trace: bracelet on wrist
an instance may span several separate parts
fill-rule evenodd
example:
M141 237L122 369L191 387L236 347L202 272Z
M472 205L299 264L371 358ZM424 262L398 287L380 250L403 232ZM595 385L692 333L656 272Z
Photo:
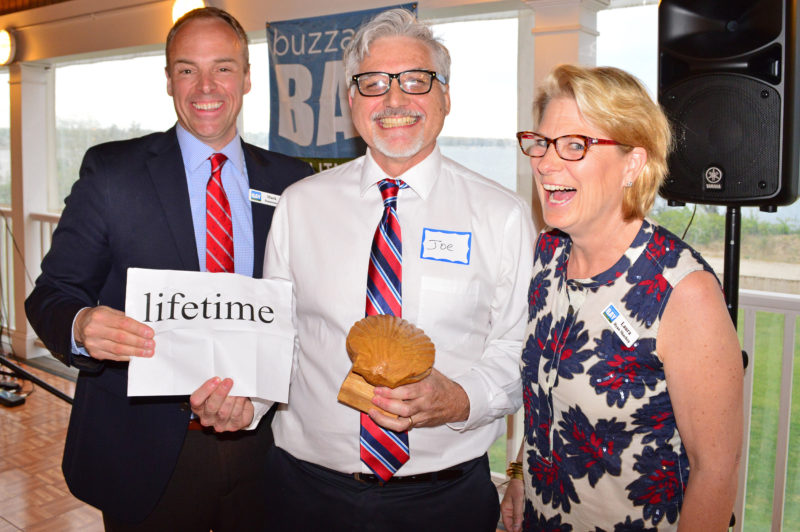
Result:
M522 463L518 461L510 461L506 470L506 475L511 479L523 479L523 470Z

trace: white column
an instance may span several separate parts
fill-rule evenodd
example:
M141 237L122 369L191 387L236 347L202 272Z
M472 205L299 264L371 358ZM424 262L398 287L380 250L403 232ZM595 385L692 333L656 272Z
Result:
M523 0L530 11L521 10L519 17L518 102L518 123L520 131L532 129L532 105L535 87L546 77L555 66L564 63L575 63L593 67L596 62L597 12L608 7L610 0ZM532 185L530 164L527 157L519 153L518 158L517 190L525 198L531 201L534 220L539 227L543 223L535 190Z
M534 14L532 10L520 10L518 18L517 110L517 121L518 131L531 130L533 126L532 121L532 104L534 93L534 41L531 35L531 29L534 25ZM533 189L530 164L527 157L520 150L516 150L517 158L517 191L527 202L531 204L533 213L539 213L540 209ZM540 226L540 214L534 214L534 220L537 226Z
M34 352L33 342L36 337L27 321L24 309L24 299L31 291L34 281L40 270L41 252L41 239L38 227L29 217L32 212L47 212L48 173L53 160L54 147L51 136L54 126L53 73L48 66L23 63L9 66L10 102L11 199L12 203L12 232L16 247L13 264L13 284L14 288L12 345L16 354L25 358L31 357Z
M556 65L563 63L575 63L594 67L596 59L597 11L609 7L609 0L524 0L526 5L535 12L535 24L531 31L534 41L534 58L535 80L538 84Z

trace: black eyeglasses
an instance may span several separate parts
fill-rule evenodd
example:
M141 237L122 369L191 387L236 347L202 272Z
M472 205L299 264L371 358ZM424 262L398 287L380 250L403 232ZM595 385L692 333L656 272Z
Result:
M544 156L551 143L554 144L556 152L561 159L569 161L577 161L583 159L590 146L597 145L624 145L613 140L594 138L577 134L566 135L552 139L531 131L521 131L516 134L522 151L526 156L539 158Z
M434 78L443 84L447 83L445 77L435 71L423 70L410 70L394 74L382 72L367 72L354 75L351 79L356 85L360 94L364 96L380 96L390 91L391 79L397 79L400 89L407 94L420 95L430 92Z

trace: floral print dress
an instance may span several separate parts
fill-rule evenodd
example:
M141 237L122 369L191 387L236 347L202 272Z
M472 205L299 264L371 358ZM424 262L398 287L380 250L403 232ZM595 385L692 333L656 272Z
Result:
M613 532L675 530L689 474L688 458L676 426L661 360L655 350L661 316L674 286L689 273L699 270L714 271L695 251L670 232L645 219L630 248L610 270L589 279L566 279L566 273L572 242L567 234L554 229L540 234L536 245L533 276L529 290L529 320L521 362L525 419L523 467L525 474L525 530Z

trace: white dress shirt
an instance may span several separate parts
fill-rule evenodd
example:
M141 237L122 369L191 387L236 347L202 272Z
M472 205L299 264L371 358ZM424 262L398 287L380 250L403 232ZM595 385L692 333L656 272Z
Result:
M399 177L410 186L399 191L397 210L402 232L402 317L424 330L436 346L435 368L461 386L471 401L468 421L430 428L415 428L409 432L410 460L396 473L400 476L436 471L481 456L504 430L503 417L521 406L520 359L526 321L527 293L532 263L534 233L528 206L514 193L442 156L438 147L426 159ZM344 346L350 326L364 317L368 263L373 235L384 209L377 183L387 177L368 153L363 157L300 181L284 191L273 218L266 251L264 277L291 280L294 289L297 335L288 404L279 406L273 425L276 444L297 458L345 473L370 472L359 460L359 412L336 401L339 388L352 366ZM444 242L443 250L436 252L429 249Z

